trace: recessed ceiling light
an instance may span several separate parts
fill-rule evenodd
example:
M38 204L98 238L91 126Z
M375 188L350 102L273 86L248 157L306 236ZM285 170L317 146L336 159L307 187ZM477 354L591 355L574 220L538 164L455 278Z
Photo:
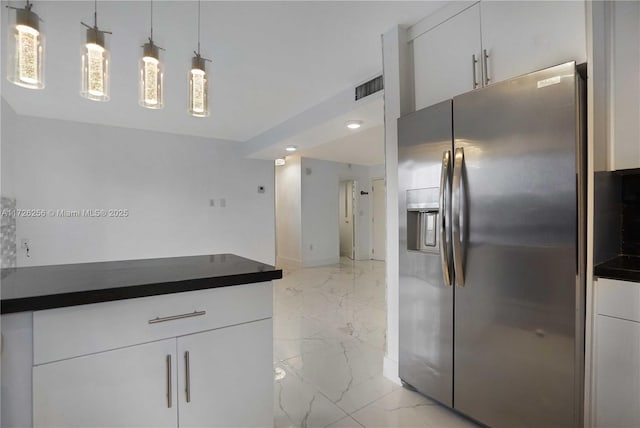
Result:
M346 122L346 124L347 128L352 129L356 129L360 128L363 122L364 121L358 120L353 120Z
M288 152L294 152L298 149L294 146L287 146L285 150Z
M283 158L277 158L279 159L275 159L275 166L281 166L285 165L285 159Z

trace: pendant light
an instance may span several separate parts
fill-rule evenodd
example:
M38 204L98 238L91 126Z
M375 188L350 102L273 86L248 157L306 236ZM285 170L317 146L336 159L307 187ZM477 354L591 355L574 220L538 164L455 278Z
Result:
M151 14L150 12L151 20L149 42L143 45L143 55L139 63L140 72L139 91L139 105L146 108L153 109L159 109L163 108L163 67L159 57L159 50L162 49L153 42L153 0L150 0Z
M109 101L110 97L109 73L110 61L110 54L105 39L105 34L111 34L111 32L99 30L97 23L97 0L94 0L94 25L92 26L82 22L82 25L86 27L86 41L82 48L82 70L81 95L88 99L96 101Z
M7 46L8 60L7 79L16 85L32 89L41 89L45 88L44 77L44 38L39 28L39 17L31 10L33 5L27 0L24 8L7 7L15 12L15 16L8 28Z
M206 61L211 61L200 56L200 18L201 14L200 7L200 0L198 0L198 50L193 52L195 55L192 59L192 66L189 75L189 110L190 114L196 117L205 117L209 116L208 99L208 82L205 65Z

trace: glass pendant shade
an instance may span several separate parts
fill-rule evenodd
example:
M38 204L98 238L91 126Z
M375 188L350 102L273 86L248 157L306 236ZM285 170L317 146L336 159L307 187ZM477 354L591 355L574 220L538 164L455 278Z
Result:
M14 10L15 14L13 21L8 27L7 48L8 57L7 58L8 67L7 72L7 77L10 82L23 87L33 89L42 89L45 87L44 76L44 38L39 28L39 17L28 8Z
M143 46L143 55L139 63L139 72L140 76L139 85L139 105L146 108L155 109L159 109L163 108L163 66L159 59L159 49L151 41Z
M105 32L101 31L94 27L86 29L86 42L82 47L82 73L81 95L88 99L96 101L109 101L110 97L110 84L109 80L110 54L105 42Z
M208 81L205 66L205 59L196 54L192 61L192 68L189 74L189 110L190 114L196 117L205 117L209 116L208 99Z

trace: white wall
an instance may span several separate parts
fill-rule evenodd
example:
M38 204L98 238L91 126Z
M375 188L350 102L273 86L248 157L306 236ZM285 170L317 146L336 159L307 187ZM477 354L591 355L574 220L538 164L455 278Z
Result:
M304 266L316 266L337 263L339 259L339 182L346 180L357 180L356 199L357 227L356 258L362 260L371 258L371 208L370 193L371 183L370 166L356 165L306 158L302 158L302 258ZM361 191L369 192L369 195L360 195Z
M379 164L381 165L377 165L371 166L369 167L369 171L371 179L384 179L385 177L385 164Z
M285 165L276 167L275 179L276 185L276 252L278 265L298 267L302 264L301 247L301 160L299 156L287 156Z
M18 266L208 254L229 252L271 264L275 263L274 162L244 159L237 146L209 139L22 116L17 116L13 122L3 120L3 126L15 126L13 141L2 141L2 189L14 194L20 209L71 210L94 209L127 209L130 215L125 218L65 218L55 217L33 218L17 217L17 240L30 239L30 258L19 248ZM267 192L260 194L256 191L259 185L265 186ZM220 207L221 198L226 199L226 207ZM210 207L210 199L214 199L215 207Z
M383 69L385 93L385 150L386 202L386 218L387 222L386 237L387 335L387 349L385 357L383 370L385 376L399 383L398 368L399 343L399 253L398 220L399 216L398 203L398 143L397 118L416 109L413 90L413 64L407 34L407 30L398 26L383 35Z
M288 156L285 166L276 167L276 190L277 256L278 264L294 266L315 266L333 264L339 262L339 182L345 180L356 180L358 184L357 192L358 214L356 258L362 260L371 258L371 179L384 176L384 168L380 165L374 166L352 165L343 163L292 156ZM361 191L369 192L369 195L360 195Z
M10 143L15 141L15 135L16 129L15 122L17 118L16 114L12 107L3 99L1 99L1 114L0 125L1 129L0 140L0 152L1 166L0 164L1 176L0 180L1 186L1 192L2 196L11 198L15 197L15 193L13 176L14 166L11 161L13 158L13 144Z

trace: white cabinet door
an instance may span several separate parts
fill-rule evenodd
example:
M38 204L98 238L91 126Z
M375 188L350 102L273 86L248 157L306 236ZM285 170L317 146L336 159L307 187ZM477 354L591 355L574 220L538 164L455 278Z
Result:
M613 54L612 69L610 73L611 85L611 101L612 115L611 122L612 130L611 134L613 150L613 170L640 168L640 96L640 35L640 2L634 1L610 2L612 10L612 28L611 33L613 48Z
M176 339L170 339L70 359L33 367L33 403L34 427L177 427L176 360Z
M480 5L476 4L413 40L413 52L415 72L415 94L416 110L429 106L457 95L474 89L474 67L476 71L476 81L481 84L481 63L473 64L472 59L473 54L479 62L481 53L480 36Z
M639 404L640 390L640 323L605 316L597 315L596 396L596 427L640 427L640 408Z
M487 62L489 84L559 64L575 60L578 64L586 61L585 3L581 1L481 1L482 29L482 45L489 55Z
M268 319L219 329L178 338L179 375L180 383L179 399L180 403L179 420L179 427L273 427L273 413L272 320Z

